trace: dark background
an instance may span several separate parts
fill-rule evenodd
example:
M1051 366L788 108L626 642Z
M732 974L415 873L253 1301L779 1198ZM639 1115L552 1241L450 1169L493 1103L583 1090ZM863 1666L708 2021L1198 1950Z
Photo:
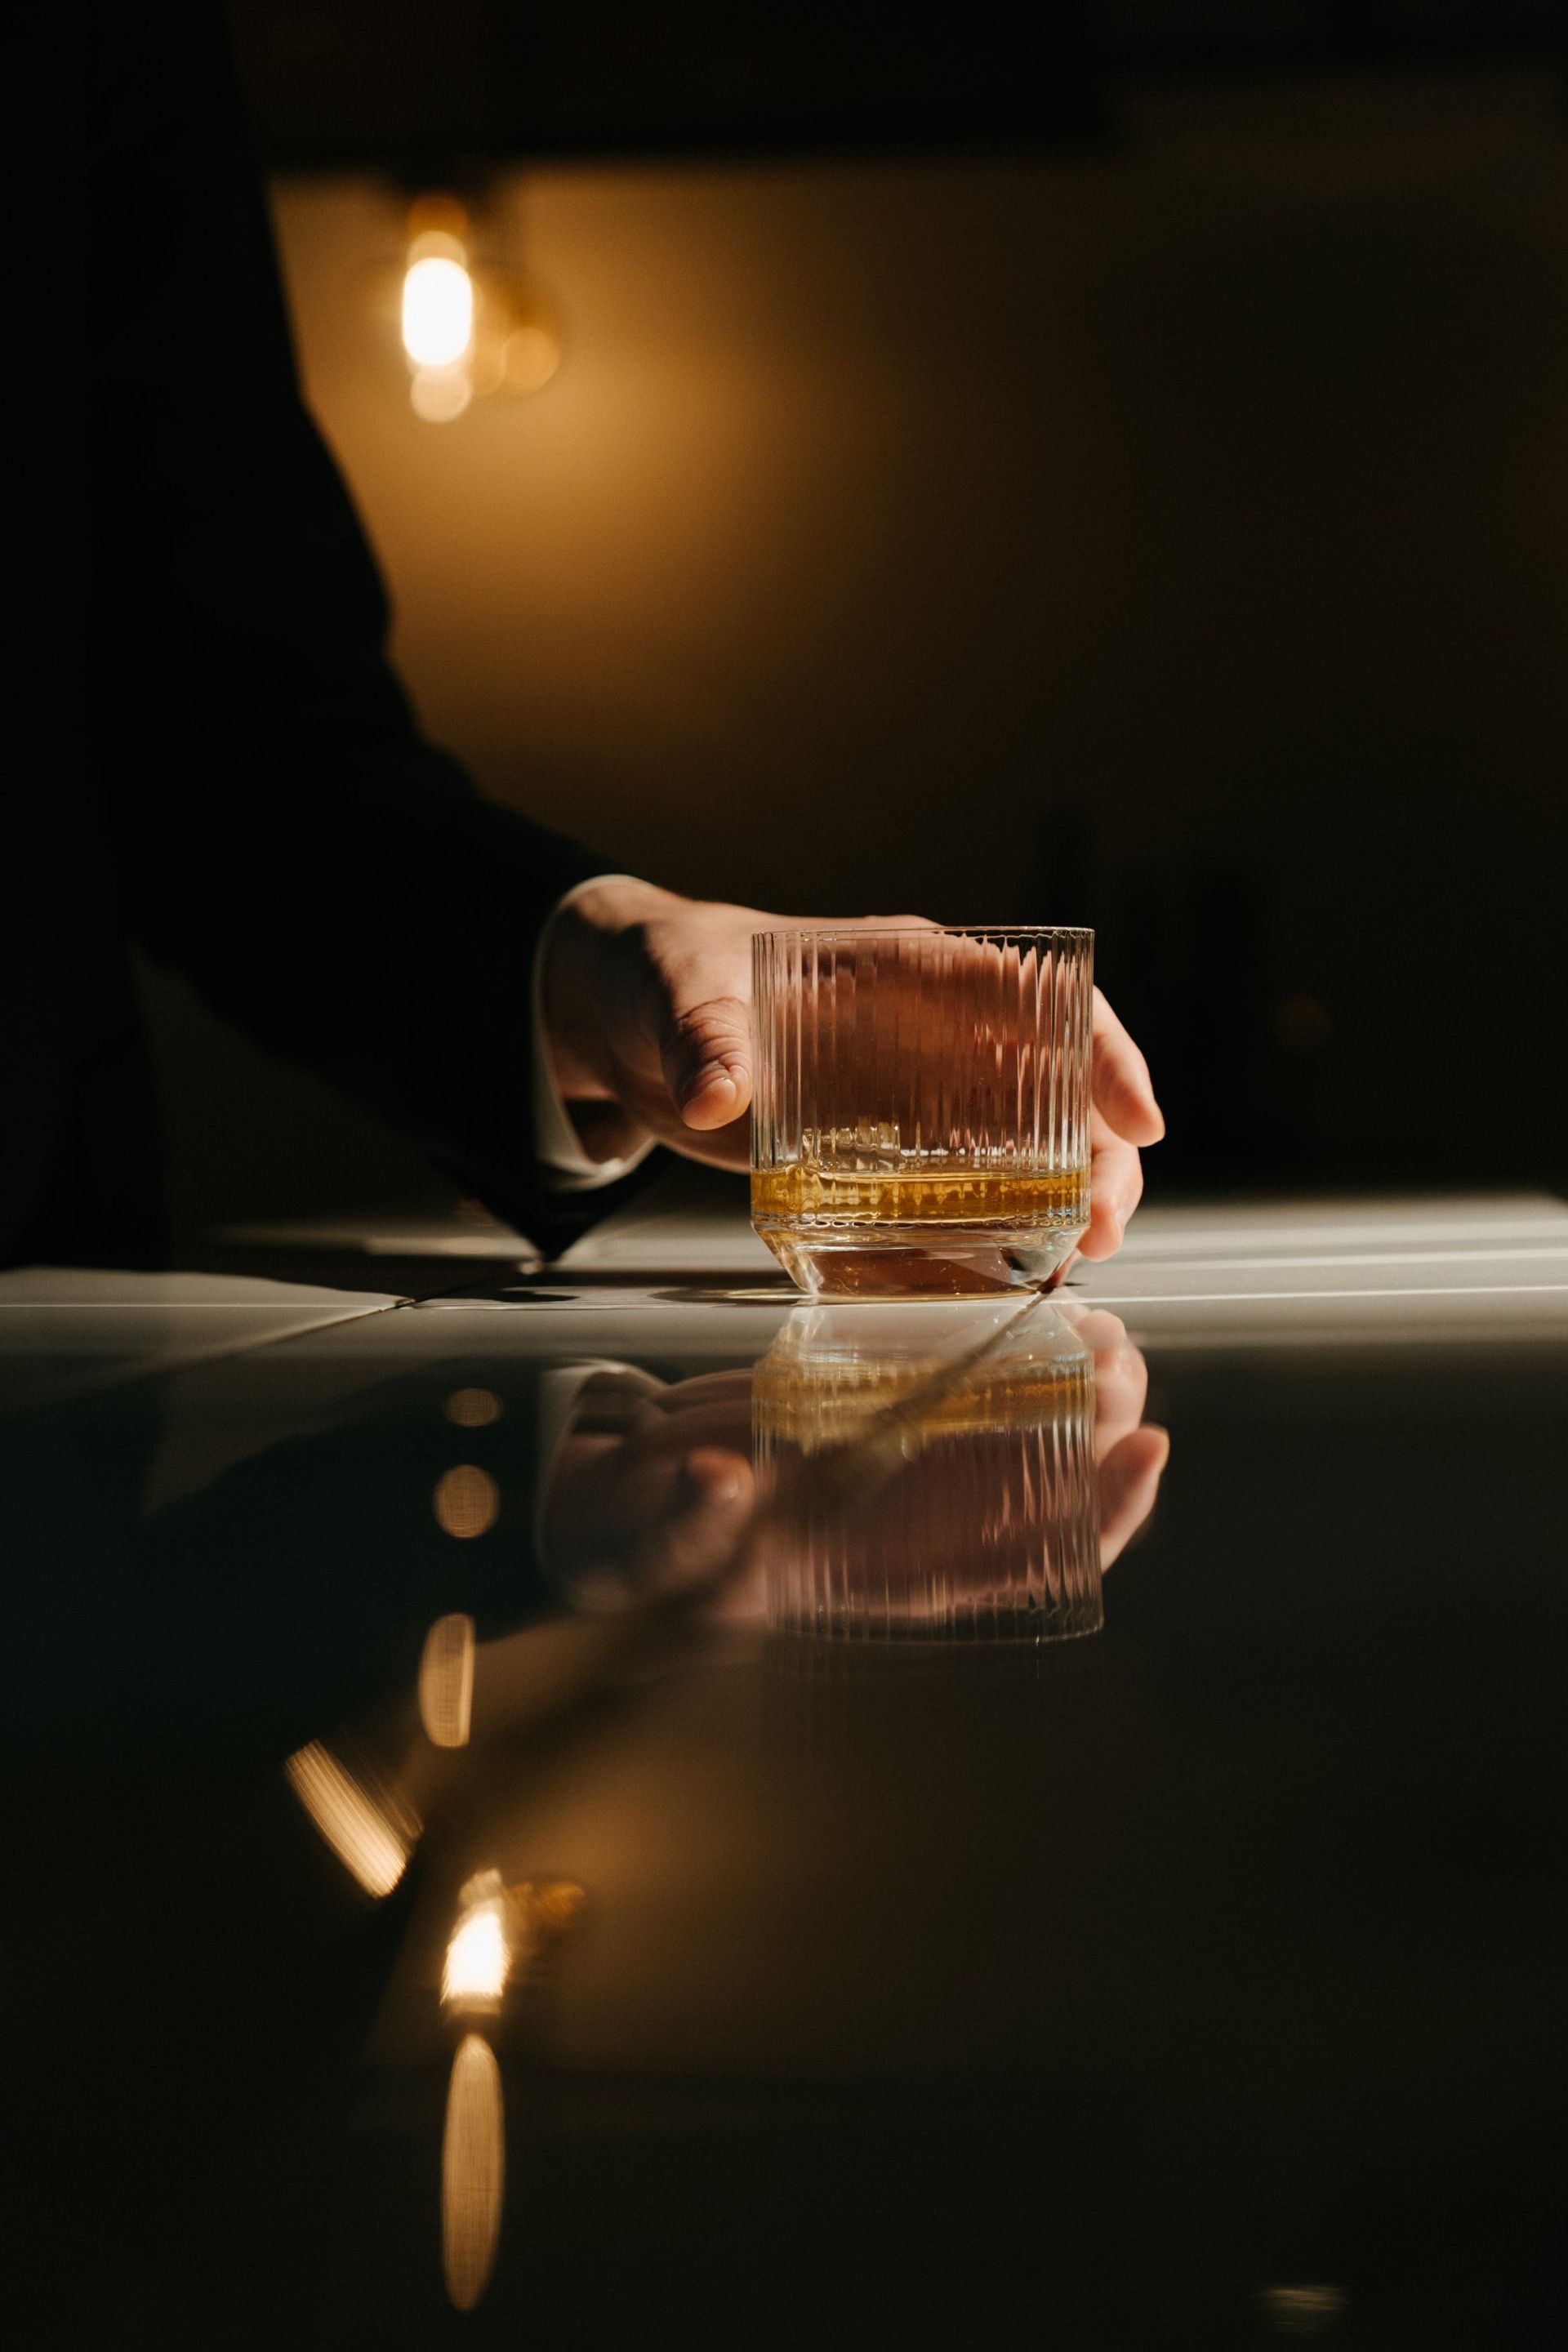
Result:
M1049 16L1050 37L1024 47L1012 12L935 10L867 26L850 11L520 7L497 0L237 0L232 11L267 161L308 388L384 557L398 612L397 654L429 725L493 793L578 835L613 866L784 911L1094 922L1104 982L1149 1051L1172 1123L1155 1185L1562 1182L1567 1160L1560 973L1568 701L1568 162L1553 7L1117 5ZM155 977L184 1222L421 1194L410 1155L254 1055ZM563 318L564 363L544 391L430 426L411 415L393 306L407 194L442 184L479 195L484 252L545 286Z

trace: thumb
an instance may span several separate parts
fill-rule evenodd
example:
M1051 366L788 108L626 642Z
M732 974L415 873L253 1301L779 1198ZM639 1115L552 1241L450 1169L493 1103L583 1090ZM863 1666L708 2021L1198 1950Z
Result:
M693 1129L710 1129L730 1124L749 1108L752 1093L752 1047L750 1007L735 995L715 995L689 1003L674 995L662 1023L659 1042L660 1063L666 1083L685 1123Z
M1110 1566L1152 1511L1170 1450L1169 1433L1156 1424L1147 1423L1128 1434L1113 1448L1100 1465L1099 1479L1102 1568Z

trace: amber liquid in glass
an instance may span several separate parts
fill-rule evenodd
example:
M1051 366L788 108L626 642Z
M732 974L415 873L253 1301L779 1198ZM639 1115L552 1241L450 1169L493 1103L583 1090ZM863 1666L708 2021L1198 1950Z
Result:
M752 1219L786 1227L819 1219L836 1225L925 1223L1055 1229L1087 1226L1089 1215L1089 1171L1038 1171L967 1167L949 1170L842 1170L805 1160L791 1166L752 1171Z
M943 1381L940 1369L918 1360L849 1356L840 1325L837 1346L814 1347L807 1332L792 1348L789 1328L754 1371L752 1397L754 1446L762 1492L774 1498L779 1538L767 1556L768 1612L774 1632L867 1639L1055 1639L1097 1630L1100 1621L1097 1486L1093 1461L1094 1381L1088 1356L1001 1351ZM868 1448L863 1486L819 1489L799 1473L815 1455L850 1460L858 1444Z
M752 1392L753 1429L767 1454L786 1444L805 1456L848 1443L878 1417L903 1407L912 1395L919 1401L910 1423L922 1443L938 1436L994 1435L1062 1417L1076 1410L1093 1413L1093 1379L1085 1361L1007 1366L998 1373L981 1366L943 1390L930 1370L919 1365L884 1365L873 1360L805 1370L764 1357L754 1369Z

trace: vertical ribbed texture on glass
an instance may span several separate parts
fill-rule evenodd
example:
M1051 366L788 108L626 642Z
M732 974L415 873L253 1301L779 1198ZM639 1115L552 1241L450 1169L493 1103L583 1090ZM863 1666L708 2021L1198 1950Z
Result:
M1047 1305L985 1328L991 1307L957 1305L933 1310L920 1307L805 1309L784 1328L753 1374L753 1436L761 1487L776 1533L766 1552L767 1617L774 1632L855 1640L1060 1640L1095 1632L1101 1622L1099 1499L1093 1445L1095 1399L1092 1357Z
M752 1110L752 1166L760 1171L802 1167L848 1176L1073 1173L1088 1170L1089 1157L1093 933L1082 929L921 930L865 928L837 931L763 933L752 940L757 1058Z

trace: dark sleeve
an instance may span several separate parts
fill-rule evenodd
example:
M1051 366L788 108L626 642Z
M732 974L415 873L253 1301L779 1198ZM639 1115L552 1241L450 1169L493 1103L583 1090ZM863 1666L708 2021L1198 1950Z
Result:
M132 929L152 953L184 971L211 1003L269 1047L312 1068L406 1131L511 1215L527 1214L532 1178L528 1070L530 963L541 920L561 892L604 864L481 797L454 762L423 740L384 653L387 610L376 571L342 481L300 399L266 215L222 27L205 0L103 0L97 11L91 89L96 541L94 686L97 752Z

